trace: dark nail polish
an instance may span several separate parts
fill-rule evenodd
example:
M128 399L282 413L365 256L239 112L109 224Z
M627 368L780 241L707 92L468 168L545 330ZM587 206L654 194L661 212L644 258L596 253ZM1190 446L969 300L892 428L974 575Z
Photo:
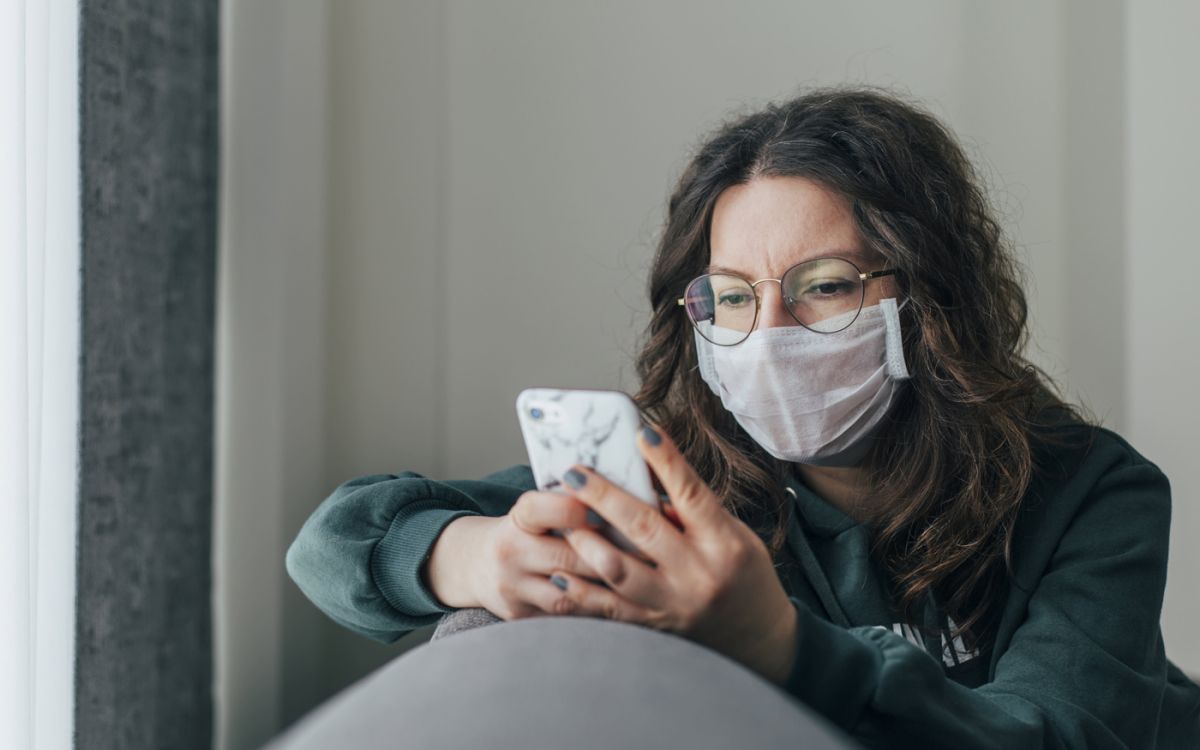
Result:
M550 579L553 584L562 590L566 590L568 586L567 580L561 576L556 574L552 575Z
M588 523L596 526L600 526L604 525L604 519L593 510L589 508L587 511L586 516Z
M662 440L661 435L651 427L647 426L643 428L643 437L646 442L652 446L656 446L660 444Z
M586 476L575 469L569 469L564 476L564 481L573 488L578 489L584 486L586 482Z

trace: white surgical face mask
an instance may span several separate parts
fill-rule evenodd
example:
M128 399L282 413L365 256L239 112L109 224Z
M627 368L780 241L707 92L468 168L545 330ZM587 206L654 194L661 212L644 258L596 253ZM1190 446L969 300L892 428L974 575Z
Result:
M757 329L736 346L717 346L694 331L701 376L750 436L770 454L782 460L826 466L856 466L870 447L867 439L889 411L903 380L910 378L903 352L898 312L901 307L894 298L884 298L876 305L863 308L851 326L834 333L817 333L799 325Z

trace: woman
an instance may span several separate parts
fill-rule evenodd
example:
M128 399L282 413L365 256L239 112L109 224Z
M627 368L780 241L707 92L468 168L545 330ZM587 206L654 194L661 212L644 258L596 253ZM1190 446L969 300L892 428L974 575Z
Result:
M1165 657L1159 622L1166 572L1170 495L1166 477L1134 448L1057 396L1047 376L1023 357L1027 305L1015 264L970 165L951 135L927 111L873 89L824 89L741 117L723 126L694 154L674 192L649 283L652 316L638 364L642 385L635 398L651 423L639 440L643 454L669 500L662 516L582 466L566 474L572 494L536 492L528 468L516 467L477 481L432 481L411 473L362 477L340 486L311 517L287 554L288 571L310 598L342 625L387 643L460 607L484 607L504 619L556 613L620 619L680 634L739 660L871 746L1200 747L1200 691ZM628 556L591 527L596 513L632 540L646 557Z

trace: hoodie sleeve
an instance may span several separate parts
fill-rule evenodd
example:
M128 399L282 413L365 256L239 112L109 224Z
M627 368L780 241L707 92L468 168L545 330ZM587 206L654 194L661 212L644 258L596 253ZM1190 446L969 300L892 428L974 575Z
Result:
M940 663L896 633L877 627L844 628L819 618L794 598L800 613L796 662L785 686L787 691L869 746L940 748L1090 748L1154 748L1169 673L1159 623L1166 572L1171 497L1167 479L1151 462L1127 464L1106 472L1087 495L1059 541L1029 600L1026 616L997 662L992 681L973 690L946 678Z
M355 632L388 644L415 628L434 624L442 615L455 609L439 602L422 579L420 570L444 527L462 515L503 516L523 492L535 486L528 466L515 466L477 480L434 481L412 472L363 476L341 484L313 511L288 549L285 560L287 572L305 595L331 619Z

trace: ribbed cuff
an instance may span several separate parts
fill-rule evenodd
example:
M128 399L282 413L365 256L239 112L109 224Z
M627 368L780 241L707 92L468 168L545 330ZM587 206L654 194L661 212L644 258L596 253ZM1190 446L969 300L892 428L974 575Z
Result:
M405 614L417 617L454 611L458 608L443 605L421 579L420 572L422 564L428 559L439 535L449 523L460 516L481 514L470 510L438 508L421 508L419 503L410 503L397 512L386 534L377 542L371 561L371 572L375 583L385 599L393 608Z
M789 693L847 732L853 730L874 692L883 662L882 652L875 646L841 627L818 617L802 602L790 597L799 614L795 662L784 686Z

